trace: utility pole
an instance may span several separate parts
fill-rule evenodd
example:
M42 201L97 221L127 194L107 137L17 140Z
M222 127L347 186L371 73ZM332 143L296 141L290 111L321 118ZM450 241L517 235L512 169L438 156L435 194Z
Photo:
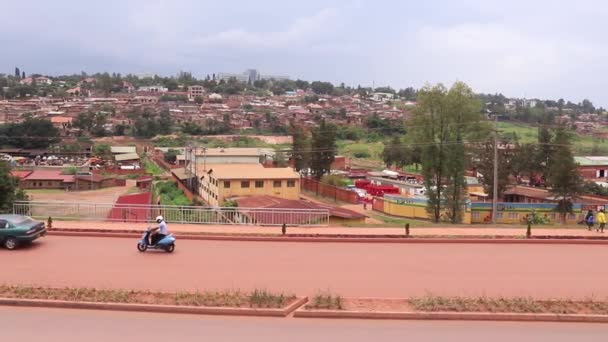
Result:
M492 214L492 223L497 223L497 217L498 187L498 150L497 146L498 142L498 128L497 124L498 120L498 115L496 113L494 123L494 154L493 177L493 191Z

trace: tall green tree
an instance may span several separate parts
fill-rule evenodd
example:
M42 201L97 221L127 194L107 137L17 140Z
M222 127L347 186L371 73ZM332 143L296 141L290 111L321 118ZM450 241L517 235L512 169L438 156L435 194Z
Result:
M422 88L417 94L418 106L414 112L412 122L418 129L413 132L416 141L421 144L421 153L422 173L424 177L428 200L427 210L431 218L436 222L440 221L442 210L447 209L448 219L453 222L461 221L463 207L465 203L465 142L469 135L476 133L480 128L480 106L472 91L465 83L456 82L449 91L441 84Z
M310 140L308 136L302 127L292 123L291 127L291 131L293 143L292 158L295 170L299 172L306 170L310 167Z
M555 130L554 147L551 157L552 161L548 170L548 175L547 180L551 188L549 191L554 194L558 202L557 210L561 215L563 220L567 214L573 212L573 203L575 199L581 192L583 183L580 175L578 171L578 166L573 157L571 145L572 134L566 127L560 126Z
M323 119L319 126L312 130L311 155L311 171L314 177L319 181L324 175L329 173L331 169L331 165L335 159L336 150L337 148L336 144L337 128L334 124L329 123L328 125Z
M399 136L393 136L390 140L384 142L384 148L382 153L382 157L385 164L389 167L394 165L400 168L406 165L410 164L411 160L410 161L411 151L407 147L402 141Z
M545 123L538 128L538 143L537 154L535 158L535 162L538 168L538 171L542 173L544 180L551 166L551 157L553 153L553 149L552 142L554 137L552 132Z
M482 125L478 123L481 119L481 105L471 88L462 82L456 82L450 89L445 97L447 116L448 114L448 135L450 142L446 147L448 157L446 161L446 174L447 184L444 196L446 203L446 207L449 220L453 223L461 222L462 220L466 198L466 193L465 170L467 162L465 147L465 142L469 136L475 135L476 136L481 129L475 129Z

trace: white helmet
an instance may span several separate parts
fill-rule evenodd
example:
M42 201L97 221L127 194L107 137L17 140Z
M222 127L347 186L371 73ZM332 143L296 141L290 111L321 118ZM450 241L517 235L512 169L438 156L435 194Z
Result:
M164 219L162 216L157 216L156 218L156 222L159 223L165 220Z

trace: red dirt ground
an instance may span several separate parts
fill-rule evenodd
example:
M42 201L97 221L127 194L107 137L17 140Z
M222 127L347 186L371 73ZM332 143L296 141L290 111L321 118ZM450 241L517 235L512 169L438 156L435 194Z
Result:
M309 296L329 290L335 294L347 297L398 297L423 296L429 293L448 296L532 296L538 298L574 298L583 299L593 296L599 299L608 298L608 273L603 270L603 262L608 259L608 247L601 245L502 245L478 244L367 244L232 242L192 241L178 240L176 250L173 254L151 252L139 253L136 249L136 239L104 238L83 238L48 236L29 247L15 251L0 250L2 265L0 283L13 284L31 284L51 286L73 286L150 289L154 290L239 289L247 290L258 288Z

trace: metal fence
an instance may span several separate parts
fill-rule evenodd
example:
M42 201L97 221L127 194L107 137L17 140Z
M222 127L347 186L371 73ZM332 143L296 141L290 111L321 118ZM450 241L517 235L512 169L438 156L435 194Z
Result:
M140 205L132 205L97 203L49 202L26 201L13 203L13 213L43 219L50 217L59 220L87 220L125 222L153 222L156 216L161 215L170 223L207 224L236 225L255 225L278 226L285 224L291 226L327 226L329 222L329 211L325 209L287 209L212 207L188 206Z

